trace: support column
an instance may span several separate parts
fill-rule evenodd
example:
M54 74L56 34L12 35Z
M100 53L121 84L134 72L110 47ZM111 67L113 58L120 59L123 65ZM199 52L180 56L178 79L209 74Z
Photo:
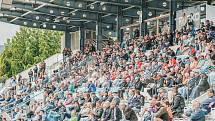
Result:
M122 18L123 14L122 11L122 7L120 6L118 6L117 11L118 15L117 13L117 26L116 27L117 39L121 44L123 40L123 30L121 29L122 25Z
M102 35L102 21L101 16L99 13L97 17L96 28L96 48L97 50L101 50L102 48L102 38L103 40Z
M83 24L79 27L80 37L80 49L83 53L84 52L85 38L85 29L83 25Z
M176 28L176 20L175 22L176 15L176 11L177 5L176 0L170 0L170 32L173 34Z
M146 20L147 20L148 16L148 7L146 1L147 0L141 0L141 7L142 5L141 10L142 11L140 15L140 21L139 19L140 23L140 36L145 36L147 33L147 23L143 21Z
M71 50L71 43L72 45L71 39L71 35L70 31L65 31L65 36L64 41L63 45L64 43L63 47L66 48L70 48Z

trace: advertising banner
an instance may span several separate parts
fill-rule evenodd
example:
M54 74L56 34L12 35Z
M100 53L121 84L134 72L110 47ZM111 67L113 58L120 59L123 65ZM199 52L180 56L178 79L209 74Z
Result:
M215 10L215 6L209 5L207 5L206 10L206 20L214 21L212 22L215 23L215 15L214 17L215 13L214 14Z
M180 29L185 28L189 25L188 24L192 22L193 25L198 28L200 27L200 6L193 6L195 7L191 7L181 10L177 11L176 14L176 26L177 30L182 30Z

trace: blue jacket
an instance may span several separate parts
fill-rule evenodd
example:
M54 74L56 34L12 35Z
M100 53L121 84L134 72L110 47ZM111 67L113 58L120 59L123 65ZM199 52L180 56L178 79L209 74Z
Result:
M91 92L96 92L96 88L95 84L92 83L88 85L88 91Z
M210 97L206 99L206 100L202 102L202 106L204 110L205 108L209 114L210 111L210 108L208 107L211 102L212 104L212 101L215 105L215 96L211 97Z
M194 112L193 112L190 119L192 120L190 121L205 121L205 112L203 110L199 109L198 109Z

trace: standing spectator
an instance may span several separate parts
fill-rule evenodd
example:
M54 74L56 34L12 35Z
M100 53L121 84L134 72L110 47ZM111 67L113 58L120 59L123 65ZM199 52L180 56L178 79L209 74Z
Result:
M88 88L88 92L96 92L96 88L95 84L91 81L89 81Z
M33 81L33 72L31 68L29 72L28 73L30 83L31 82Z
M38 74L38 66L36 64L34 68L33 67L34 77L34 81L37 80Z

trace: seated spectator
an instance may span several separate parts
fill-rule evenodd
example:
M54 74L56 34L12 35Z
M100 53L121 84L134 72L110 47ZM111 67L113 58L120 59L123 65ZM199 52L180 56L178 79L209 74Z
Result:
M200 96L200 93L203 91L207 91L205 90L209 89L209 84L207 80L207 75L205 74L201 74L200 77L200 79L196 86L194 87L192 91L190 97L192 98L190 99L195 99L195 98Z
M155 119L155 121L169 121L169 115L166 107L162 106L160 102L157 102L155 106L155 107L157 111L154 115Z
M110 120L113 121L120 121L122 118L122 113L115 101L113 100L110 105L111 112L110 113Z
M173 99L172 106L173 116L178 117L182 117L183 111L185 106L185 102L183 97L178 93L178 88L176 87L174 88L173 89Z
M205 121L205 112L201 109L200 104L198 101L194 101L193 104L193 110L191 115L190 118L191 121Z
M215 93L213 89L209 89L207 92L208 98L202 102L202 108L207 112L205 113L209 113L210 112L212 107L215 106Z
M128 121L138 121L137 115L136 114L134 110L128 106L125 102L121 102L120 104L120 108L122 111L122 120L125 121L123 120Z
M101 117L101 121L107 121L111 119L110 115L111 116L110 102L104 102L103 106L103 110L104 110Z

